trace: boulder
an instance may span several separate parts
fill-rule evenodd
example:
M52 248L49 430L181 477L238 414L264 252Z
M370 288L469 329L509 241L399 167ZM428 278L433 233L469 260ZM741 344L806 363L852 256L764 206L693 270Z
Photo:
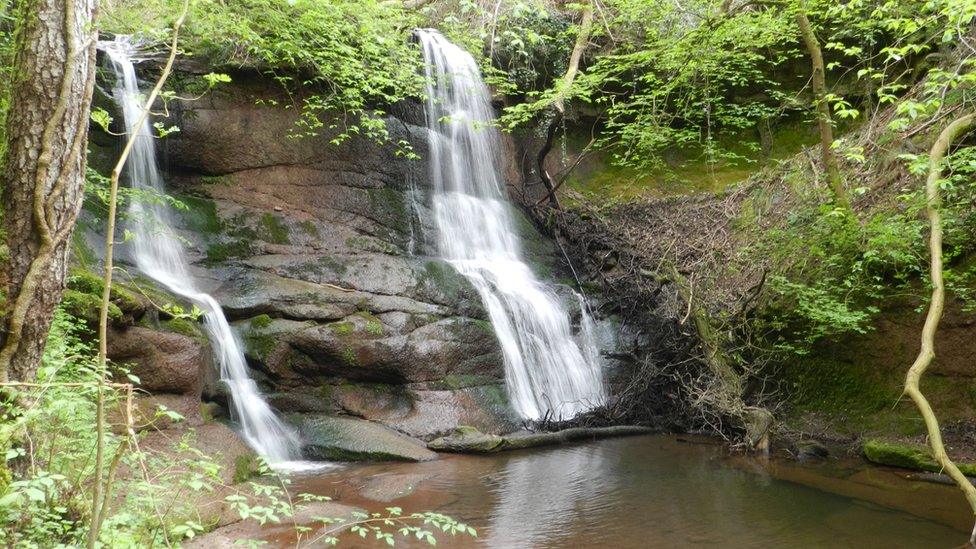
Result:
M437 451L468 453L491 453L499 450L506 440L501 436L482 433L473 427L461 426L448 436L442 437L430 442L427 447Z
M815 461L824 459L828 457L830 452L826 445L819 441L811 439L796 441L795 448L795 455L797 460L801 462Z
M380 424L356 418L319 415L288 415L287 420L296 426L303 441L302 451L306 458L315 460L350 461L377 460L408 461L427 461L436 459L436 454L428 449L422 442L396 432Z
M211 367L211 354L209 348L196 338L182 334L155 330L139 326L134 326L123 329L113 329L108 340L108 356L114 363L126 365L131 373L139 378L139 388L152 393L189 394L199 393L201 373Z

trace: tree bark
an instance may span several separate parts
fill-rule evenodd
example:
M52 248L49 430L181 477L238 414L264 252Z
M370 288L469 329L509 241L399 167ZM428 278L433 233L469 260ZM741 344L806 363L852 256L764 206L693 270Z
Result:
M825 81L825 67L821 49L802 2L796 16L800 33L811 59L812 69L812 85L820 138L821 155L828 182L836 204L846 209L850 209L850 200L832 150L833 139L830 109L825 99L827 93Z
M942 241L943 232L940 211L940 183L942 171L942 162L953 141L973 128L976 123L976 115L968 114L957 119L942 131L931 148L929 158L929 171L926 184L927 214L930 224L930 266L932 295L921 336L921 348L906 377L904 392L914 401L924 420L933 456L946 472L959 486L976 517L976 488L949 458L943 443L939 424L932 408L920 389L920 379L935 357L934 340L943 312L945 297L943 274ZM976 526L969 541L971 545L976 545Z
M21 4L22 24L17 41L9 108L5 131L6 147L0 179L3 212L2 227L9 256L0 268L0 285L5 303L0 318L0 381L33 379L39 364L53 312L62 294L70 239L83 197L89 115L94 76L96 35L93 24L97 0L23 0Z

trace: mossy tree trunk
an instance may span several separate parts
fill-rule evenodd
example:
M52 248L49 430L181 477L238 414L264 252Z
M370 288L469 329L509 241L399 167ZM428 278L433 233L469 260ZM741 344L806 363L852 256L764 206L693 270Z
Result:
M811 79L819 133L822 164L826 174L828 184L833 194L835 203L845 209L850 209L850 199L843 182L837 162L832 149L833 140L832 121L829 105L826 100L827 93L825 75L825 66L819 41L816 36L806 11L805 3L801 1L797 11L796 18L801 37L810 56L811 62Z
M12 379L28 382L34 377L45 345L53 312L62 294L70 239L83 197L89 115L94 79L96 33L92 30L97 0L24 0L19 7L21 26L18 32L9 107L5 130L6 145L0 177L3 210L2 225L8 255L0 268L0 279L4 300L0 322L0 383Z

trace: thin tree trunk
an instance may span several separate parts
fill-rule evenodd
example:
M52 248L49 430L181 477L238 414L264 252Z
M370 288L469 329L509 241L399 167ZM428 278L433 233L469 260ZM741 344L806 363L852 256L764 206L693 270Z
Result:
M108 205L109 209L108 214L104 255L103 291L101 299L99 323L98 383L96 407L96 455L94 487L92 497L92 518L86 545L91 549L97 545L100 528L107 514L104 506L109 499L103 495L110 493L111 474L103 487L104 444L105 440L105 379L107 364L108 315L113 277L113 259L118 187L123 169L137 138L141 137L136 133L142 127L172 70L178 50L179 33L187 15L190 0L184 0L182 12L174 24L169 56L160 76L145 102L142 114L130 127L127 141L111 174ZM144 139L151 139L153 136L140 136Z
M832 120L829 106L825 99L827 93L825 79L825 67L819 42L814 33L802 2L796 16L800 33L811 59L812 69L812 85L816 110L820 140L821 155L828 182L836 204L846 209L850 209L850 200L832 150L833 139L832 126Z
M930 224L930 250L932 295L921 336L921 348L906 377L904 393L911 397L924 419L933 456L949 475L959 486L976 516L976 489L948 456L942 440L939 423L931 406L919 388L921 378L935 357L934 340L944 308L945 293L943 275L942 240L943 232L940 211L939 184L942 172L942 162L949 148L954 140L971 129L976 121L976 115L970 114L957 119L942 131L930 150L928 179L926 183L927 213ZM976 528L975 526L969 543L976 545Z
M86 162L87 134L94 77L96 32L92 29L97 0L25 0L20 7L22 23L17 42L6 134L7 143L0 180L3 210L2 227L9 256L0 268L0 283L5 301L0 318L0 383L11 379L27 381L34 377L45 345L53 311L62 294L69 242L82 201Z
M539 152L536 160L540 178L547 192L547 197L551 207L560 208L556 192L556 185L552 178L545 168L545 161L553 146L556 132L565 115L565 100L577 76L582 56L587 45L592 31L593 17L593 5L587 1L582 10L582 17L578 34L571 55L567 71L557 85L556 93L551 102L555 110L555 114L547 129L546 140Z

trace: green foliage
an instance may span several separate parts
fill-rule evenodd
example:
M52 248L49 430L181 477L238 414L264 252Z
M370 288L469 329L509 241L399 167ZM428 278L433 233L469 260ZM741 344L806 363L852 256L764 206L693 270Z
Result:
M149 450L146 445L136 446L131 436L112 429L106 435L106 453L118 466L110 512L101 530L100 544L107 547L119 548L176 545L214 527L213 517L201 513L200 502L225 503L243 519L262 524L282 524L294 529L298 547L334 545L341 531L364 529L370 535L391 545L395 536L410 537L433 544L437 535L475 535L474 529L436 512L404 515L397 507L349 519L312 516L310 525L297 524L291 519L308 506L330 498L308 494L289 495L289 479L276 473L261 460L247 453L234 459L231 485L225 484L220 464L196 447L195 433L189 429L163 449ZM83 547L91 515L91 485L94 474L96 371L95 352L88 343L92 335L84 324L60 309L56 312L36 385L11 394L15 398L0 400L0 452L4 453L0 473L0 545L7 547ZM122 412L126 398L123 384L108 385L106 410ZM180 415L161 406L156 417L180 423ZM115 468L107 463L103 474L110 475ZM125 369L115 369L124 380ZM230 496L216 495L218 489Z
M776 270L768 276L768 293L763 324L778 334L776 345L781 349L805 355L812 345L824 338L867 332L883 298L897 291L910 291L910 284L923 274L925 251L922 237L923 223L917 216L921 198L914 194L906 197L905 211L877 213L864 224L829 206L801 205L788 214L784 226L767 230L746 253L749 257L770 259Z
M459 16L478 21L489 20L490 24L470 26L456 20L454 30L448 23L448 34L453 39L466 40L456 35L479 38L481 44L472 43L467 47L477 55L484 52L484 60L492 65L486 69L493 84L506 93L513 95L539 91L552 86L562 75L566 68L574 43L576 30L569 15L540 2L516 0L504 3L504 10L500 4L496 14L494 5L480 5L476 2L461 2Z
M78 523L87 517L88 493L80 479L91 476L95 432L91 427L94 423L93 385L85 387L52 385L22 392L20 396L34 403L29 407L20 407L7 400L0 403L0 449L5 452L4 467L14 472L10 483L0 486L0 545L48 547L84 543ZM58 310L55 315L43 360L37 376L37 383L90 381L94 374L93 350L84 341L88 329L65 312ZM108 446L110 453L119 442L111 437Z
M664 3L624 1L610 3L617 11L615 38L625 40L611 54L599 57L579 80L579 97L604 111L607 121L600 145L611 150L619 164L647 170L661 167L661 153L666 149L694 146L711 162L739 157L721 146L716 139L722 132L734 132L755 126L759 121L777 118L786 98L774 76L776 69L798 55L794 45L796 33L789 14L777 9L743 10L731 16L712 16L716 3L708 0L693 2L686 8L698 16L694 23L686 24L684 12Z
M122 222L139 222L156 227L162 227L162 222L151 213L154 209L149 207L141 209L140 218L132 214L127 205L134 202L149 206L157 205L173 209L180 212L186 212L190 209L190 205L182 200L167 194L163 194L148 188L138 188L127 186L120 186L118 190L117 203L117 217ZM86 174L85 199L84 208L100 219L107 217L110 185L110 179L88 166Z
M422 83L419 71L419 53L407 40L414 21L412 13L402 9L400 4L375 0L335 0L325 3L314 0L237 0L233 2L198 0L191 3L191 11L184 30L184 47L188 53L203 57L212 66L246 65L257 68L282 85L293 97L283 108L298 107L302 118L292 135L309 136L327 131L335 143L357 134L386 143L389 137L383 119L383 107L407 97L421 95ZM168 20L176 11L176 0L128 0L114 3L102 20L103 30L128 34L165 28Z

